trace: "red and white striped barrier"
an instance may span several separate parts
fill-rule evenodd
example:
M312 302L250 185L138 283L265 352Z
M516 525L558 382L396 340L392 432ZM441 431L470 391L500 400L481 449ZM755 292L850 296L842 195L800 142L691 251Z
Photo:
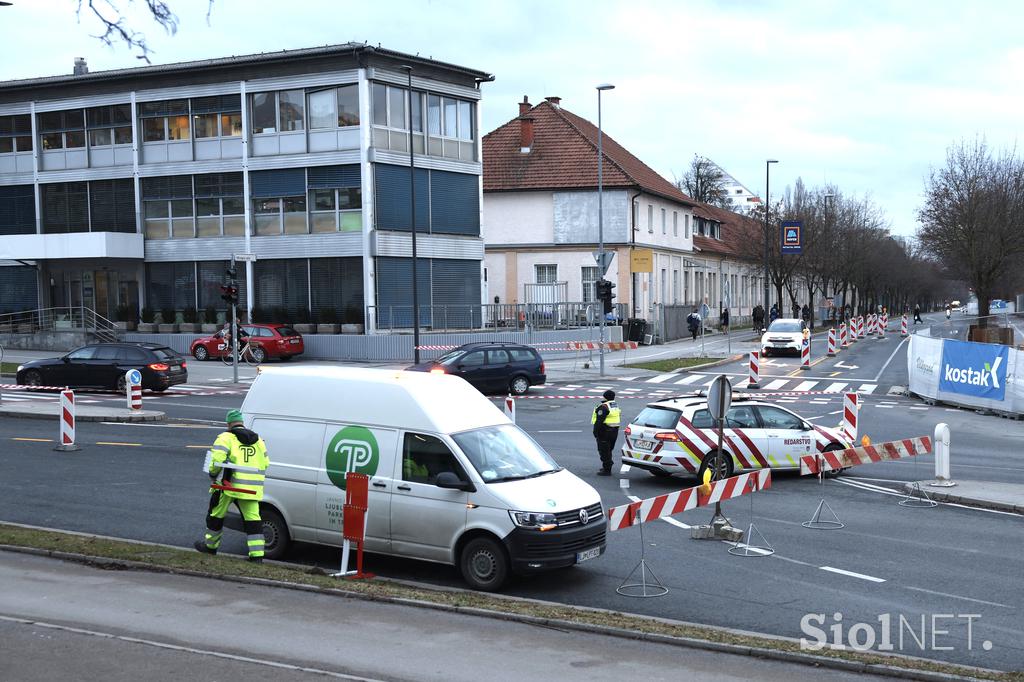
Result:
M35 386L15 384L0 384L0 389L19 390L24 390L63 391L68 387L60 386Z
M901 337L906 338L908 335L908 319L906 314L903 314L901 320Z
M836 353L836 340L835 327L828 329L827 352L827 357L835 357Z
M128 387L127 392L128 409L133 410L142 410L142 387L138 384L133 384Z
M844 450L826 451L801 457L801 475L813 475L868 463L905 458L930 453L932 449L932 440L927 435L896 441L886 442L873 445L849 448Z
M55 449L59 451L74 451L80 449L75 443L75 397L73 391L66 388L61 391L60 404L59 431L59 439L58 444Z
M858 339L865 339L865 321L863 315L858 317Z
M505 414L511 420L513 424L516 422L516 400L509 394L504 400L503 410Z
M800 370L810 370L810 336L808 335L802 340L801 351L801 361Z
M769 488L771 484L771 470L766 468L711 482L709 494L701 493L701 485L611 508L607 512L609 522L609 530L615 531L667 517L693 509Z
M751 351L749 355L749 379L747 389L759 389L759 351Z
M849 344L847 334L847 326L845 322L840 324L839 340L839 344L842 349L848 348Z
M858 434L859 408L859 395L855 392L844 394L844 403L843 420L841 428L845 438L852 443L856 443Z
M884 337L887 330L888 322L888 318L887 314L882 314L879 320L878 327L878 335L880 339Z
M850 320L849 336L849 340L850 344L854 343L858 340L857 325L857 317L852 317Z
M628 342L606 342L603 344L600 342L568 342L568 350L599 350L603 347L609 350L625 350L630 349L634 350L638 348L638 342L626 341Z

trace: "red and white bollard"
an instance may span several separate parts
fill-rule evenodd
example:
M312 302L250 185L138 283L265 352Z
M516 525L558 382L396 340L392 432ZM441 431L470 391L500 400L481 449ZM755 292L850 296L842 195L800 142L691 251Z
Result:
M884 338L887 328L888 321L887 314L884 314L880 317L878 326L879 332L878 338L880 339Z
M516 423L515 404L515 398L508 394L504 401L504 412L514 425Z
M858 317L853 317L851 320L850 339L850 343L856 343L858 339Z
M127 403L128 410L142 410L142 392L141 381L142 379L140 370L133 369L127 371L125 375L125 380Z
M845 322L840 324L839 340L839 344L842 349L848 348L849 344L847 336L847 326Z
M836 340L835 327L829 329L828 333L827 348L827 357L835 357L836 353Z
M55 450L60 451L76 451L80 449L75 443L75 399L73 391L66 388L61 392L60 401L59 434L59 440Z
M842 427L842 432L845 438L852 443L855 448L858 445L856 441L858 434L859 404L859 395L855 393L846 393L844 397L844 407Z
M801 361L800 370L810 370L810 335L806 333L802 341L801 352Z
M747 388L750 389L756 389L760 388L759 383L759 351L751 351L749 355L749 380Z
M908 337L908 322L907 315L903 313L901 320L901 337Z

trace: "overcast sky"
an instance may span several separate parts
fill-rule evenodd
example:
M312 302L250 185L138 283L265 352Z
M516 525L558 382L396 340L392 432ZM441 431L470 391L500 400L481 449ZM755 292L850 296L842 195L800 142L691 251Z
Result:
M772 1L633 0L629 2L528 0L507 3L453 0L342 2L335 0L215 0L208 27L205 0L167 0L181 20L177 35L169 37L147 19L137 0L128 14L132 27L145 33L154 51L154 64L356 41L378 42L390 49L424 55L493 73L497 81L484 85L482 125L486 132L514 117L523 94L535 103L552 94L563 97L563 106L596 122L596 85L607 81L617 87L603 98L604 130L670 180L680 175L695 153L711 158L755 193L764 192L765 158L777 158L771 181L773 196L800 177L810 186L834 182L846 193L869 196L884 209L895 232L912 235L927 169L941 163L950 142L982 135L996 147L1014 146L1024 111L1024 3L1009 2L780 0ZM80 22L75 15L76 0L14 0L14 7L0 8L0 80L69 73L75 56L85 56L92 71L139 65L134 53L121 44L109 49L91 36L100 29L84 11ZM110 0L120 6L132 7L127 0Z

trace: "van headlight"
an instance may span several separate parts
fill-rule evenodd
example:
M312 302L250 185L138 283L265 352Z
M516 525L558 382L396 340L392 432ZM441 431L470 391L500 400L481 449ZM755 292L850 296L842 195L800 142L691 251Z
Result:
M512 521L517 527L544 531L551 530L557 527L557 522L554 514L549 513L545 513L514 511L509 512Z

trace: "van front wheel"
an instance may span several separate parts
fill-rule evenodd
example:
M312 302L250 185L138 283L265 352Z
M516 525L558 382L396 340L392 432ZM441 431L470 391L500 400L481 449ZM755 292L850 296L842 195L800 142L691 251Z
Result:
M284 556L291 541L287 525L282 516L272 508L262 506L260 510L262 526L265 540L264 554L265 558L273 560L280 559Z
M460 559L460 567L464 580L474 589L485 591L497 591L505 582L509 573L509 562L504 548L499 543L489 538L481 537L469 541L462 552Z

